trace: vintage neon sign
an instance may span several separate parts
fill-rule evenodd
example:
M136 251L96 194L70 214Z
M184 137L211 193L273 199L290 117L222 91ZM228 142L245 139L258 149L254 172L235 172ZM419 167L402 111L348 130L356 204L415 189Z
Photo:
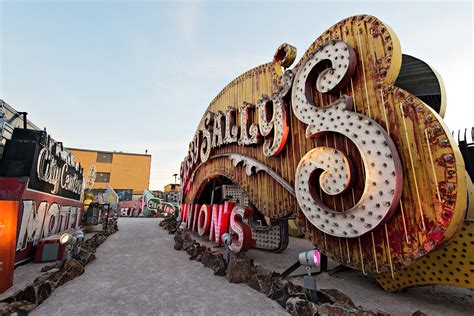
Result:
M69 154L64 158L65 155L56 143L54 147L41 149L39 154L36 169L38 180L54 185L50 193L57 194L59 191L59 187L67 191L80 195L82 191L83 179L78 177L83 174L78 173L80 168L79 164L73 161Z
M181 165L182 195L184 204L202 203L209 198L203 195L209 180L221 177L241 188L258 211L272 220L295 214L303 231L322 252L341 263L364 272L390 273L392 277L400 270L416 262L430 252L443 248L447 241L452 240L463 223L466 212L467 187L462 155L442 120L445 110L444 88L437 73L420 60L402 53L398 38L389 27L374 17L363 15L348 18L336 24L316 39L292 69L297 50L285 43L277 49L272 62L257 67L236 78L218 94L208 107L189 146L188 154ZM416 69L422 69L432 84L428 96L410 92L417 77Z
M43 131L20 129L15 129L11 138L7 142L0 165L0 200L6 200L17 201L18 206L17 213L18 220L15 264L28 260L32 257L40 239L73 228L79 227L83 216L80 198L82 191L83 171L79 164L75 162L73 157L69 151L63 149L62 144L54 141Z

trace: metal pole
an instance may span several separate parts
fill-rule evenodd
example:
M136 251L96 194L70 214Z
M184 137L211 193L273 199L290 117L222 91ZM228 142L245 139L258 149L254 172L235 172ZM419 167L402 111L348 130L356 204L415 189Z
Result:
M18 114L21 114L23 118L23 128L26 129L27 129L27 112L18 112Z
M212 192L211 195L211 211L214 203L214 199L215 183L215 179L213 178Z
M282 271L281 275L280 275L282 279L284 279L290 275L293 272L301 266L301 264L299 260L298 261L293 264L293 265L283 272Z

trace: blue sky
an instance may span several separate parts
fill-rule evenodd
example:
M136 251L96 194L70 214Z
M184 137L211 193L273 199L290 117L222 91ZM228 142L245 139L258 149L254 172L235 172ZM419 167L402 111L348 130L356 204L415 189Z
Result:
M473 126L474 106L469 93L473 88L473 33L472 29L473 7L471 2L442 2L438 1L408 2L350 2L244 1L175 2L157 1L0 1L0 97L18 110L29 112L29 118L67 146L144 153L146 149L152 156L151 189L161 189L166 184L174 181L172 174L179 172L179 166L200 118L208 104L225 85L238 75L255 66L270 61L277 47L285 41L298 48L298 59L313 41L331 25L349 16L363 13L375 15L394 29L402 44L402 51L422 59L438 70L445 82L448 98L446 122L453 129Z

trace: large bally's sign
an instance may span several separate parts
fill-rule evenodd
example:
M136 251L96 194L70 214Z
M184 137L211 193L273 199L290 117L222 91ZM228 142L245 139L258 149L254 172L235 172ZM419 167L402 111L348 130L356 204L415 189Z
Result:
M443 83L437 73L423 61L402 53L399 41L392 29L374 17L362 15L348 18L331 27L312 44L294 67L290 68L296 57L296 48L284 43L277 49L272 62L257 67L236 78L217 95L208 107L189 146L189 151L181 166L182 194L182 218L192 210L197 225L218 219L220 206L214 205L214 191L209 189L210 180L219 179L240 187L248 197L253 211L275 219L296 215L300 227L308 239L326 255L346 266L384 276L388 273L390 281L380 282L387 289L399 281L398 288L410 284L448 283L472 287L474 260L470 251L471 271L458 278L452 274L449 281L439 278L421 277L404 284L399 279L408 269L437 251L443 251L448 243L461 237L460 230L472 229L466 216L468 190L463 157L443 121L446 105Z

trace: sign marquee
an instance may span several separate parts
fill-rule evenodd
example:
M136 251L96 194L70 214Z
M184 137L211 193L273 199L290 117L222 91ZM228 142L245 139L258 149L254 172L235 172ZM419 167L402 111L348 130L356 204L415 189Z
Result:
M15 129L12 136L12 139L8 141L5 147L5 151L0 164L0 176L11 177L29 177L28 187L31 189L52 194L58 196L79 200L83 189L83 171L79 163L75 162L73 156L68 150L64 149L62 144L53 140L44 131L40 131L23 129Z
M39 154L37 166L37 175L39 180L53 185L53 189L50 193L57 194L60 188L73 193L81 195L83 182L74 171L70 172L70 168L77 170L78 168L78 164L74 164L74 165L67 161L62 163L62 167L58 167L61 165L59 155L53 155L48 148L42 148Z
M200 210L196 219L196 229L204 222L200 233L207 234L206 225L210 222L210 236L215 231L213 223L230 211L213 214L221 207L199 206L213 204L208 183L213 179L228 181L240 187L248 197L255 211L274 219L295 215L306 237L326 255L343 264L365 272L389 272L393 275L454 238L465 217L467 192L464 163L458 147L443 122L445 99L442 83L435 71L430 70L430 78L436 82L437 90L430 96L413 94L398 74L408 72L419 60L402 53L398 39L392 29L374 17L363 15L348 18L338 23L322 34L308 49L294 67L290 68L296 58L296 48L284 43L277 50L271 62L252 69L231 82L211 102L199 124L181 168L183 215L192 210ZM251 215L237 206L238 214L234 222ZM239 236L245 236L244 226L238 226ZM188 220L188 227L195 227Z
M15 129L11 140L8 139L0 165L0 200L17 201L18 208L16 214L18 223L16 233L16 252L15 263L18 264L31 258L40 239L74 228L78 228L82 220L82 205L80 198L83 188L83 171L79 164L74 161L73 157L67 150L63 149L62 144L54 141L43 131L20 129Z

